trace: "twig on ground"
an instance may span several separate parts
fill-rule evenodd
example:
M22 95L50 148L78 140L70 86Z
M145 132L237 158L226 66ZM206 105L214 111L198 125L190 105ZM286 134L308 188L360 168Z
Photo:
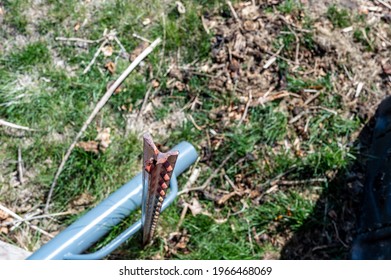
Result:
M349 247L346 243L342 241L339 235L338 229L336 224L333 220L332 223L334 227L337 240L346 248L350 248Z
M250 106L252 99L251 89L249 92L248 100L246 104L245 109L242 116L241 117L237 125L238 126L242 125L241 124L244 120L247 114L249 106Z
M306 124L304 128L304 132L307 133L309 127L310 121L312 117L310 115L307 119Z
M299 114L292 118L289 122L289 124L292 124L296 122L303 116L308 113L310 112L307 110L304 111L300 112Z
M342 32L347 33L353 31L353 26L348 26L350 27L347 27L343 29L342 28Z
M60 37L56 37L55 40L60 41L70 41L90 44L102 42L101 41L105 39L103 38L101 38L97 40L91 40L79 38L74 38L70 37L72 38Z
M297 166L295 165L294 165L284 172L279 174L273 178L268 180L262 184L260 185L259 189L261 189L265 187L270 185L278 180L283 177L295 170Z
M195 168L191 174L187 182L184 186L184 189L188 189L195 183L198 178L200 174L200 170L199 168Z
M268 51L266 50L265 52L271 55L281 59L289 63L294 64L295 64L295 62L291 60L281 56L270 51Z
M236 12L232 4L229 0L226 1L226 2L230 9L235 19L238 23L241 23L241 21Z
M308 98L304 103L304 105L307 105L317 98L319 96L321 92L317 92L317 93Z
M161 15L162 15L163 32L162 49L161 53L161 57L157 72L156 71L156 75L158 78L162 70L162 66L164 61L165 54L166 38L166 21L165 14L163 11Z
M377 0L375 1L381 4L391 10L391 5L381 0Z
M241 202L243 206L241 209L241 210L238 211L231 214L231 216L238 215L246 211L247 208L249 208L248 204L245 202L245 199L241 199Z
M210 34L210 31L205 21L205 20L204 16L201 16L201 18L202 24L204 29L207 34Z
M185 203L183 210L182 210L180 218L176 228L177 233L178 232L180 228L187 213L189 206L189 204L187 203Z
M0 226L4 226L15 225L13 224L29 221L39 219L51 218L54 217L68 215L72 214L72 213L68 211L69 212L63 212L50 214L33 216L25 218L22 218L20 221L19 219L15 221L2 223L1 222Z
M283 185L301 185L305 184L316 183L327 182L327 179L325 178L310 178L312 179L296 180L280 180L276 182L276 184Z
M227 181L231 187L232 187L234 191L237 191L237 189L235 185L231 179L225 174L224 175L225 180L227 180Z
M102 43L98 49L95 53L93 58L83 72L83 74L86 74L90 69L95 62L95 61L105 45L109 42L108 41L106 38Z
M20 184L22 185L24 181L23 178L23 167L22 154L20 146L18 148L18 176Z
M277 92L271 95L268 94L263 96L259 97L255 105L263 105L267 103L268 102L274 101L274 100L282 98L288 96L293 96L298 97L298 95L287 91L279 91L281 92Z
M146 38L139 35L135 33L133 33L132 36L136 38L141 40L150 44L153 42L151 41Z
M4 206L0 204L0 210L4 211L6 213L19 221L22 221L28 225L28 226L37 231L51 238L55 237L54 236L47 232L34 225L33 225L27 221L23 221L23 219L23 218L12 211Z
M18 125L8 122L4 120L0 119L0 126L5 126L16 129L30 131L37 131L28 127Z
M115 34L114 39L118 45L119 45L122 52L126 54L127 54L127 52L125 48L120 41L116 35Z
M356 89L355 98L358 98L363 88L364 84L365 83L359 82Z
M190 120L197 130L202 131L205 126L203 127L199 127L201 126L197 125L194 119L191 114L189 114L187 115Z
M285 46L286 45L282 45L276 53L272 55L271 56L265 64L264 63L263 69L266 69L270 67L276 60L276 58L280 53Z
M251 233L251 228L249 220L246 217L245 220L247 222L248 228L248 236L250 244L251 250L253 255L255 255L254 247Z
M74 148L88 126L103 107L109 99L114 92L143 59L151 53L158 44L160 44L161 40L162 39L158 38L139 55L129 66L121 75L111 86L100 100L95 107L93 111L85 122L77 135L72 143L69 147L64 157L63 158L52 183L49 192L45 208L45 212L47 212L49 208L50 203L54 188L56 185L58 179L64 168L65 164Z
M296 47L295 58L295 62L297 66L300 64L299 58L300 42L296 34Z
M140 116L143 112L148 99L151 91L152 89L152 83L148 88L146 93L144 97L142 105L136 117L136 120L135 121L137 122Z
M231 152L224 160L215 170L209 177L200 187L190 188L185 189L179 192L178 191L178 196L191 191L203 190L209 185L213 178L215 178L220 171L225 165L228 161L234 154L234 152Z
M331 109L321 106L311 106L313 107L309 107L309 109L320 109L326 111L335 115L337 115L339 114L335 111Z

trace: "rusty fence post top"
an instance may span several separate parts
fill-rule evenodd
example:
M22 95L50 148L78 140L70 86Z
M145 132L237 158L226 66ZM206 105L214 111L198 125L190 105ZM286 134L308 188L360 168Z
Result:
M163 202L166 196L169 183L173 173L179 153L178 151L170 151L166 153L163 153L158 150L150 134L146 133L143 137L144 141L143 156L143 196L142 213L143 235L143 244L145 245L150 242L154 234L160 214Z

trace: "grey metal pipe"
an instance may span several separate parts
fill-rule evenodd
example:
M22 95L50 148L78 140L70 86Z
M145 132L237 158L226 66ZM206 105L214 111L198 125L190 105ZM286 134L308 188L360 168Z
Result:
M83 216L30 256L28 259L32 260L67 259L99 259L104 257L115 249L122 243L141 228L141 221L138 221L127 229L110 243L95 253L84 255L80 254L90 247L110 231L112 227L120 223L122 219L126 217L141 205L142 195L142 173L139 174ZM192 165L196 160L198 156L194 147L189 142L182 142L171 149L179 151L179 154L175 169L175 174L179 175ZM170 183L170 193L163 204L163 210L174 201L178 189L176 176L173 176Z

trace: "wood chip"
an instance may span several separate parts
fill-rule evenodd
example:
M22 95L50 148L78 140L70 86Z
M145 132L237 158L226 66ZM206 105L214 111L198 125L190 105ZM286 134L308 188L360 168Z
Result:
M348 26L350 27L347 27L343 29L342 28L342 32L347 33L353 31L353 27L352 26Z
M105 68L112 74L114 74L116 67L115 68L115 63L111 61L110 61L105 64Z
M102 52L105 57L108 57L112 55L113 53L113 47L111 45L107 45L102 48Z
M186 9L182 2L178 1L175 2L175 3L177 7L177 9L180 14L184 14L186 13Z
M100 153L99 152L99 143L96 141L81 141L76 144L76 147L78 147L82 149L87 152L92 152L96 154Z
M239 194L235 191L236 192L227 193L229 194L224 194L217 202L218 205L222 205L226 203L228 200L237 195Z

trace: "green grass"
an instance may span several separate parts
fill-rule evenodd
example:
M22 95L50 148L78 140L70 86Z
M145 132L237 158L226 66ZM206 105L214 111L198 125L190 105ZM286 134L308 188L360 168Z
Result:
M350 26L352 22L351 17L349 11L339 7L335 5L331 5L328 9L326 15L329 20L330 20L334 27L340 28L344 28Z
M284 14L290 14L295 13L301 10L302 8L302 4L299 2L301 1L293 0L286 0L277 6L277 10Z
M24 34L28 31L26 29L28 23L27 19L25 15L22 14L23 10L27 8L27 1L19 0L5 0L3 3L4 7L7 11L4 18L4 22L1 24L6 24L18 32Z
M22 68L33 67L40 64L50 63L49 51L46 45L42 42L33 43L29 44L23 49L11 54L9 58L5 57L6 64L6 68L12 71L16 71Z
M374 51L373 41L372 43L370 39L370 27L366 26L365 28L355 29L353 33L353 37L355 41L359 43L364 47L366 51L370 52Z
M259 259L270 253L277 254L282 248L270 240L275 236L292 234L303 226L314 207L315 201L304 194L308 192L319 194L326 186L307 185L279 190L268 195L264 193L271 187L267 181L296 166L286 177L290 180L324 177L329 171L345 169L354 159L351 151L346 148L347 137L359 128L360 123L321 109L317 110L308 126L309 134L307 139L301 137L290 123L290 116L278 100L259 106L248 108L247 117L240 125L238 119L223 123L224 115L213 119L210 113L223 107L243 105L237 94L214 92L208 88L209 78L198 74L186 77L187 89L181 92L168 86L170 78L166 73L172 64L182 66L197 61L208 61L211 51L210 38L215 35L205 33L201 18L215 12L226 18L232 15L225 1L182 1L186 8L186 14L178 14L175 2L106 1L95 8L77 0L57 1L42 1L47 14L32 24L25 12L30 1L5 1L6 16L3 24L13 29L11 34L0 33L5 38L16 35L29 36L27 30L34 30L34 39L0 54L0 118L39 130L20 135L14 132L0 133L0 175L6 186L15 172L15 163L18 147L22 148L24 164L29 177L24 186L34 189L29 204L43 206L55 173L68 147L95 105L104 93L108 82L114 80L130 63L118 58L116 74L110 75L103 67L107 59L100 56L87 74L81 74L98 50L99 44L81 45L53 40L56 36L99 39L105 29L115 28L119 38L126 50L131 51L141 43L131 35L137 33L151 40L161 37L166 41L147 57L142 65L123 82L121 94L114 94L84 134L81 141L95 140L98 126L110 127L112 143L104 153L94 154L77 147L72 153L54 191L52 213L69 210L73 200L85 192L93 196L92 204L96 204L132 178L141 168L141 133L125 131L127 114L121 107L132 107L135 113L140 107L152 77L160 82L161 88L154 98L162 105L153 105L152 121L165 121L170 115L196 99L201 102L194 109L184 108L184 115L191 115L200 130L189 119L163 135L154 135L155 141L166 147L171 147L183 140L193 143L200 155L200 161L196 167L202 170L196 184L201 185L233 150L233 155L218 176L211 181L210 197L200 192L193 192L176 200L162 215L156 239L152 245L142 248L140 232L113 254L119 258L149 259L157 256L174 259ZM299 71L291 71L287 63L279 59L276 63L286 79L286 91L301 95L304 89L320 86L319 105L338 111L342 105L341 97L334 92L333 79L339 73L330 73L318 78L303 77ZM301 21L302 28L310 31L299 34L300 47L313 52L315 45L313 30L314 20L306 15L299 1L287 0L276 6L265 7L265 11L292 15ZM177 249L168 236L177 229L184 201L188 202L197 199L203 207L203 214L193 216L188 212L179 230L190 238L185 249ZM285 25L273 44L275 50L284 45L281 56L294 59L296 37ZM218 205L211 197L233 191L224 174L244 189L260 192L261 198L249 198L248 193L233 197L225 205ZM137 210L90 250L100 249L141 216ZM342 28L350 24L349 14L333 5L326 14L335 27ZM285 148L284 143L293 143L297 137L306 154L298 155L291 149ZM79 217L85 210L61 219L61 226L65 227ZM39 235L34 234L30 245L31 249L42 244ZM186 172L178 178L181 187L188 181L190 173ZM256 242L254 232L270 236L268 240ZM11 194L1 193L0 202L6 204ZM365 41L356 31L353 38L365 46ZM88 19L78 31L73 28L77 24L83 24L84 19ZM152 21L148 26L142 25L146 17ZM23 187L18 185L12 195ZM112 42L117 52L119 48Z

